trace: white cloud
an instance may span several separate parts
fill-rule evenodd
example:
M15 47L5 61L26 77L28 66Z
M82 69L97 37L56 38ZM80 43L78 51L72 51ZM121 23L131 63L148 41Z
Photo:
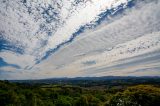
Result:
M5 50L0 52L0 56L4 59L4 61L11 64L15 64L21 67L23 69L13 69L14 73L7 73L12 78L37 78L58 77L69 76L67 77L84 76L88 76L92 75L96 76L105 75L116 75L114 74L123 75L131 75L134 70L146 68L146 66L138 66L135 68L130 67L125 70L121 69L119 72L116 68L105 73L106 67L117 65L116 62L122 59L127 59L132 57L141 55L145 56L144 54L155 51L160 50L160 17L159 12L160 2L155 0L151 1L137 1L135 6L129 9L126 9L122 14L118 14L110 19L105 21L100 25L96 28L88 30L81 34L71 43L63 46L56 52L38 64L34 65L36 61L35 60L43 57L47 51L54 48L58 45L65 41L69 40L72 35L79 27L97 19L97 15L106 10L106 8L116 7L118 5L122 3L127 3L127 0L92 0L92 2L83 3L73 6L73 2L64 0L58 4L64 3L62 9L56 8L59 13L57 17L59 21L46 24L45 21L46 21L40 13L36 11L35 7L39 4L45 8L50 4L57 6L50 0L44 1L40 1L30 2L26 5L32 6L33 14L28 14L26 8L21 5L23 4L17 4L14 7L15 1L10 2L8 7L6 7L6 3L2 5L0 16L0 22L4 26L0 26L0 31L4 33L2 33L4 38L10 41L12 45L17 47L21 46L24 47L25 52L24 54L20 54L10 51ZM41 31L37 32L40 24L43 24L47 30L55 30L52 36L48 36L45 31ZM87 61L94 61L96 63L88 66L83 64ZM26 25L22 25L22 23L18 23L19 20L27 22ZM150 69L154 66L151 61L148 65ZM33 66L31 70L24 69L28 66ZM148 69L144 74L145 75L149 75ZM160 75L156 69L154 74ZM24 18L19 18L19 13L24 13L20 15ZM134 75L138 75L138 71L133 74ZM5 8L8 8L7 15ZM37 21L33 18L40 18ZM143 75L142 70L139 74ZM9 69L3 69L4 71Z
M28 68L32 66L34 63L35 65L34 57L30 55L20 54L18 54L14 52L6 50L3 51L2 52L1 50L0 55L5 62L9 64L13 64L17 65L23 69L28 66L30 66Z

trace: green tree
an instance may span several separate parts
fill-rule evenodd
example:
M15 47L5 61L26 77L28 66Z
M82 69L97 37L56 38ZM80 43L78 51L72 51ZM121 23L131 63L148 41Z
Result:
M138 86L130 87L126 90L124 92L115 94L110 100L108 104L105 105L114 106L160 106L160 89L149 85L140 85Z
M92 95L88 94L87 95L83 95L77 100L76 105L77 106L99 106L100 104L100 100Z
M20 102L18 97L16 93L14 91L10 91L6 92L4 91L2 92L1 90L0 95L0 105L2 106L13 105L14 106L19 105Z
M73 100L71 97L65 96L59 96L59 98L55 101L55 105L58 106L72 106Z

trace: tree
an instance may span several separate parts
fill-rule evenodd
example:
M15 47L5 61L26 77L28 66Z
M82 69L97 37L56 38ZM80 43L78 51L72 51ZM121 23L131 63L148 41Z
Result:
M115 94L110 100L108 104L105 105L109 106L107 105L112 106L160 106L160 89L149 85L140 85L138 86L130 87L126 90L124 92Z
M72 100L73 102L72 98L71 98L67 96L59 96L59 98L55 101L55 105L58 106L72 106L72 102L73 104Z
M1 90L0 95L0 105L3 106L11 105L15 106L19 104L20 103L19 99L17 95L14 91L10 91L6 92L4 91L2 92Z

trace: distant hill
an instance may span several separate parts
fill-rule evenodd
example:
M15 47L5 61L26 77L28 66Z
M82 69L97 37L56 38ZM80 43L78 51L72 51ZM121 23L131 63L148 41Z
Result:
M72 85L88 86L107 85L122 85L139 84L159 84L160 86L160 77L158 76L144 76L140 77L130 76L104 76L102 77L83 77L67 78L68 77L60 78L55 78L43 79L27 80L9 80L10 82L23 83L35 84L36 83L49 84L53 84Z

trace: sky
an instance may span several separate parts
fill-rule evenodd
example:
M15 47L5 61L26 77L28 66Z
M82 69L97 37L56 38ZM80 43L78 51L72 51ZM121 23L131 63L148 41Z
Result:
M160 76L160 9L160 0L1 0L0 3L0 80L9 79L35 79L65 77L76 77L109 76Z

